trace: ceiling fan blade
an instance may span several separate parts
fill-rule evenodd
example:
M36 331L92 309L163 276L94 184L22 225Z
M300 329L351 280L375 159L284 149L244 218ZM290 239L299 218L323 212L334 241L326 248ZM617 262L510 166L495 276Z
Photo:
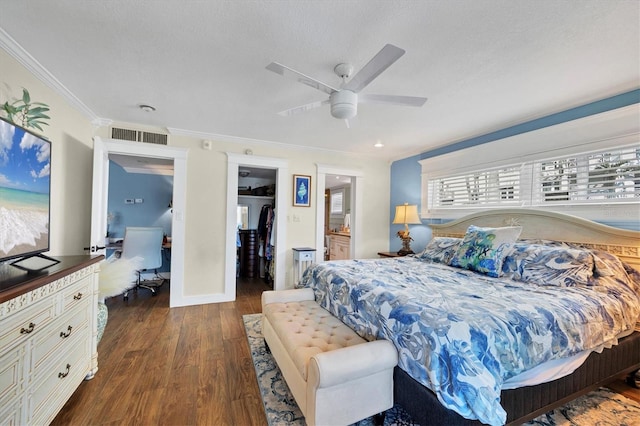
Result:
M319 101L299 106L282 111L277 113L278 115L285 116L289 116L294 115L308 111L322 106L330 103L329 99L325 100Z
M283 65L276 62L273 62L266 66L266 70L267 69L283 76L286 78L291 79L308 86L326 93L330 95L338 90L328 85L303 74L288 67Z
M393 45L387 44L343 87L346 89L358 93L379 75L402 56L406 51Z
M423 106L427 99L428 98L420 97L405 96L387 95L363 94L359 94L358 97L359 102L364 103L392 104L394 105L419 107Z

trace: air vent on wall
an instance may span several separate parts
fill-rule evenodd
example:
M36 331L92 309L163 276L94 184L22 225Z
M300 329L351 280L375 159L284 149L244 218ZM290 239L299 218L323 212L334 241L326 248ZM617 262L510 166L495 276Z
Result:
M111 127L111 138L116 139L156 144L163 145L168 145L168 135L164 134L155 133L136 130Z

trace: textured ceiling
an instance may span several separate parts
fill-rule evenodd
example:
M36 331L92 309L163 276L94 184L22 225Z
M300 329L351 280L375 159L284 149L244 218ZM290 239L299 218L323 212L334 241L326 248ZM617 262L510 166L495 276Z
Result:
M32 0L2 2L0 24L5 42L14 40L79 103L87 114L96 118L183 130L209 139L258 140L354 152L391 159L403 157L640 87L640 2L633 0L564 1L500 0L415 1L296 1L228 1ZM325 94L264 69L274 60L336 87L340 83L332 68L339 62L350 62L358 71L388 42L405 49L407 53L361 92L428 97L423 108L362 104L350 128L330 115L328 106L290 117L277 116L278 111L327 98ZM139 103L153 105L157 111L147 114L138 108ZM386 146L378 150L372 145L379 140Z

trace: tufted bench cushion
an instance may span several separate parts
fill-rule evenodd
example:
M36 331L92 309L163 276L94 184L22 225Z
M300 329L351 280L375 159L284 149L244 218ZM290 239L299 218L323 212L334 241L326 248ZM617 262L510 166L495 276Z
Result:
M314 295L311 289L271 291L264 292L262 298L262 324L264 337L299 407L305 416L308 425L331 425L350 424L390 408L393 404L393 369L397 363L397 352L390 342L383 340L367 342L314 301Z
M280 337L284 346L304 380L307 380L307 370L309 359L317 354L367 342L314 301L301 301L299 302L275 303L266 305L263 312L273 326L274 330Z

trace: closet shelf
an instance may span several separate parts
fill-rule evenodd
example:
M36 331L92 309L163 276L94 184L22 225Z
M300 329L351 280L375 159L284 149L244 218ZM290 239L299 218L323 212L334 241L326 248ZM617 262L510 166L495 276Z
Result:
M255 199L259 199L272 200L276 197L272 196L262 196L244 195L238 195L238 198Z

